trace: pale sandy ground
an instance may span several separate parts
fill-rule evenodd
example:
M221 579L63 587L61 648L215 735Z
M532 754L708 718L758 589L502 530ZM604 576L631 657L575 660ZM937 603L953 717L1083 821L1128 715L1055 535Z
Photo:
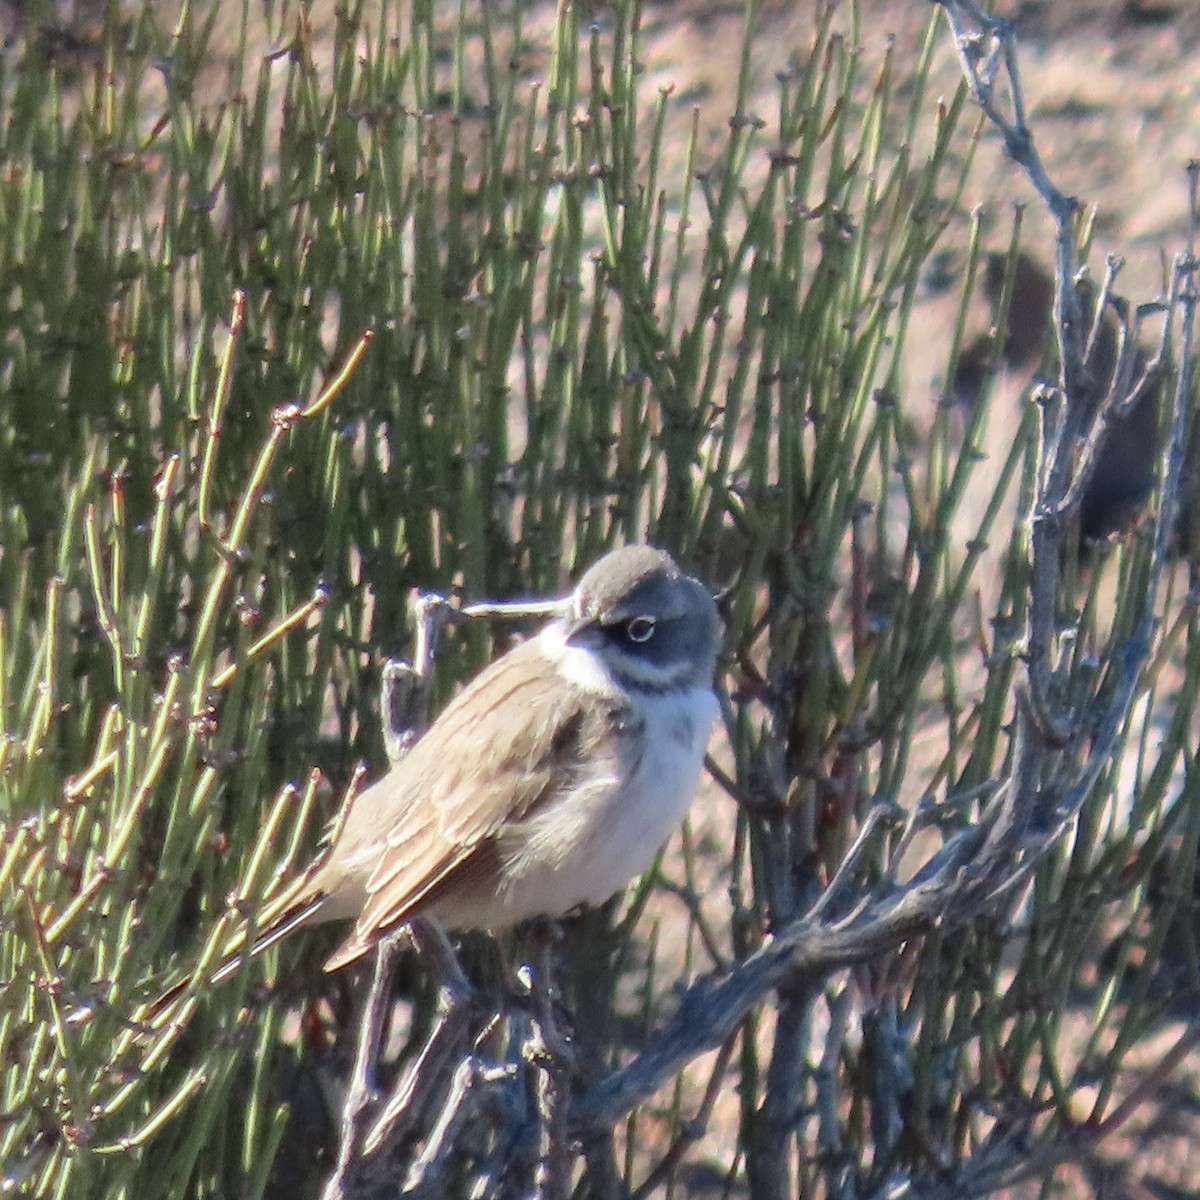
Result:
M1033 128L1048 168L1058 186L1098 210L1096 272L1110 251L1126 256L1123 291L1138 303L1159 294L1164 258L1182 247L1186 227L1183 164L1200 154L1200 4L1177 0L1045 0L1041 4L1008 2L1003 10L1018 18L1023 32L1021 66ZM1111 1200L1179 1200L1200 1194L1200 1060L1193 1059L1101 1152L1061 1171L1053 1195ZM705 0L678 0L646 6L642 47L646 89L672 85L680 101L672 115L671 143L683 146L694 106L700 111L701 155L715 153L734 102L744 7ZM1027 202L1026 245L1048 256L1047 226L1032 190L1002 153L997 135L987 131L963 204L964 214L979 205L988 211L997 247L1004 245L1012 202ZM774 74L809 43L816 0L764 0L761 17L771 33L757 42L755 104L771 106ZM895 36L898 54L915 49L930 12L927 0L868 0L859 34L865 56L878 58L888 36ZM906 386L936 394L955 300L952 290L925 298L920 317L929 334L906 368ZM698 1166L684 1177L686 1194L706 1195L721 1175L702 1166L730 1163L736 1142L737 1103L726 1089L702 1146L690 1157ZM935 79L948 95L958 83L958 70L944 35L939 43ZM551 27L553 4L530 2L529 32ZM699 841L721 842L726 836L721 818L695 826ZM0 0L0 34L12 30L21 4ZM1168 1027L1143 1055L1148 1066L1178 1034ZM1014 403L1021 379L1003 382L996 407ZM219 32L210 77L215 92L222 87ZM87 4L65 1L59 7L67 24L78 10L85 24ZM667 897L661 914L666 922L679 918ZM711 812L728 811L727 801L711 796ZM1040 1182L1012 1194L1037 1196ZM314 5L316 24L331 16ZM458 1L441 0L450 18ZM693 1076L702 1089L705 1071Z

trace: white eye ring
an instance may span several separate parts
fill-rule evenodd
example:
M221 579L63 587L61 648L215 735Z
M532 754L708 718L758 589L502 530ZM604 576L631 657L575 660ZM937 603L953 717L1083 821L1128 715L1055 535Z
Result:
M653 617L639 616L630 619L626 624L625 629L626 635L630 641L636 644L643 644L649 641L654 634L656 622Z

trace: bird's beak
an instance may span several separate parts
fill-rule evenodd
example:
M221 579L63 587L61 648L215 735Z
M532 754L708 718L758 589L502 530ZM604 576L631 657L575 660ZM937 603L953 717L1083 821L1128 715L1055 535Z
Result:
M594 623L590 619L582 618L573 618L565 622L564 627L564 640L568 642L573 641L576 636Z
M575 611L573 603L573 597L569 596L562 600L558 618L562 622L564 639L570 643L577 635L596 624L595 616L578 615Z

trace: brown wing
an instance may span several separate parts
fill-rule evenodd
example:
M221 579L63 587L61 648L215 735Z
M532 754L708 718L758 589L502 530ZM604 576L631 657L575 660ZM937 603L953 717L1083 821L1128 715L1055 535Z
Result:
M351 935L326 964L331 971L366 953L386 931L437 902L495 875L498 865L493 837L504 825L532 814L570 781L573 766L590 749L585 745L595 734L582 691L565 687L555 667L533 643L526 643L503 657L462 692L396 769L370 791L395 788L346 830L351 842L370 849L373 866L366 882L367 898ZM368 842L364 831L371 820L388 828ZM487 927L486 914L480 913L479 927Z

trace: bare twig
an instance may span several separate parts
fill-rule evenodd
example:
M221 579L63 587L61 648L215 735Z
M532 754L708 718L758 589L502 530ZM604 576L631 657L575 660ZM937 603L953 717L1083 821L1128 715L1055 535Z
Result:
M1110 260L1086 340L1076 265L1074 217L1078 205L1053 186L1025 118L1013 25L984 12L973 0L938 0L950 23L964 74L974 99L1004 138L1005 148L1046 204L1056 229L1055 322L1060 362L1059 403L1046 405L1039 476L1032 515L1029 612L1026 639L1027 686L1017 716L1018 740L1058 753L1057 760L1067 759L1090 734L1090 752L1071 782L1060 781L1060 789L1072 798L1064 806L1073 813L1111 751L1150 647L1155 590L1166 563L1183 460L1184 414L1181 397L1190 394L1194 291L1195 167L1189 168L1192 230L1188 252L1175 260L1161 343L1149 366L1135 379L1136 348L1123 315L1118 324L1118 352L1104 393L1097 398L1091 370L1103 342L1099 335L1120 261ZM1067 521L1078 508L1115 413L1128 411L1152 384L1171 347L1172 321L1179 313L1181 354L1177 391L1167 450L1150 577L1144 590L1143 618L1126 647L1115 687L1103 709L1066 720L1056 712L1059 687L1055 677L1054 648L1059 638L1059 572ZM1017 814L1030 812L1045 772L1031 768L1013 772ZM1007 84L1008 105L1001 103L998 83ZM1047 756L1025 756L1029 765Z
M815 980L797 973L778 987L776 1026L773 1048L766 1075L764 1097L754 1118L746 1149L748 1174L752 1195L763 1200L785 1200L795 1192L792 1182L793 1144L803 1088L803 1070L809 1009Z
M407 1195L435 1194L445 1168L448 1164L455 1136L464 1123L473 1113L479 1101L478 1066L473 1056L465 1056L459 1062L453 1074L447 1096L437 1119L432 1126L424 1147L409 1168L402 1191Z
M856 910L854 918L837 922L835 913L816 919L806 913L732 969L704 977L684 993L675 1016L628 1064L580 1095L571 1109L572 1136L580 1137L612 1123L646 1099L696 1057L720 1046L736 1029L748 1010L787 981L791 987L894 950L909 938L935 927L954 929L975 918L1014 871L1013 859L1020 848L1014 835L997 840L984 851L987 829L982 824L963 830L948 841L913 880L903 887L878 886ZM990 822L998 825L1004 806L996 805Z
M371 983L362 1016L352 1075L341 1115L337 1163L322 1192L322 1200L342 1200L346 1193L346 1177L356 1150L360 1120L376 1094L374 1074L387 1016L392 970L399 937L394 933L382 941L374 958Z
M362 1155L369 1159L422 1123L422 1115L432 1109L443 1084L448 1077L450 1064L460 1057L468 1044L472 1018L481 1008L444 935L437 927L415 919L407 927L422 959L439 985L438 1019L425 1045L396 1088L379 1110L362 1141Z
M878 803L869 810L854 841L845 853L837 871L812 909L810 915L819 918L841 900L843 891L854 876L855 871L865 851L871 844L879 828L897 824L904 818L904 813L898 806L888 803Z
M529 1025L529 1034L521 1048L521 1057L530 1071L540 1135L540 1158L535 1183L537 1195L545 1200L565 1200L570 1195L572 1154L566 1137L566 1117L569 1101L572 1054L568 1038L561 1026L555 1008L556 929L550 928L544 936L539 936L535 956L538 968L532 973L525 972L534 1006L533 1018Z
M395 765L412 747L428 724L430 685L438 639L442 630L453 614L449 601L437 593L420 593L414 597L411 608L415 627L415 642L412 663L390 659L382 670L381 721L386 753L390 764Z
M1018 68L1014 27L1009 22L989 15L971 0L938 0L950 24L963 73L975 101L1004 139L1006 152L1019 165L1046 206L1055 225L1056 253L1054 312L1060 366L1059 397L1063 403L1045 406L1037 488L1032 513L1032 554L1026 660L1030 703L1017 721L1028 726L1030 712L1044 714L1038 730L1055 729L1055 741L1065 734L1053 716L1055 691L1051 675L1052 647L1055 641L1061 545L1064 529L1062 502L1068 494L1074 473L1074 445L1088 422L1088 387L1082 307L1074 281L1077 270L1074 223L1078 205L1051 182L1028 126ZM1033 802L1033 779L1017 779L1018 807L1026 811ZM1005 107L996 85L1007 83L1008 103Z
M853 1009L852 992L848 986L842 986L829 1001L829 1027L820 1061L814 1073L818 1122L817 1142L822 1158L828 1165L827 1170L839 1175L846 1165L845 1147L843 1143L840 1106L841 1098L838 1067Z
M717 1053L701 1103L695 1115L683 1124L658 1163L632 1195L631 1200L648 1200L664 1186L678 1167L687 1151L704 1137L739 1035L735 1033L723 1043Z

